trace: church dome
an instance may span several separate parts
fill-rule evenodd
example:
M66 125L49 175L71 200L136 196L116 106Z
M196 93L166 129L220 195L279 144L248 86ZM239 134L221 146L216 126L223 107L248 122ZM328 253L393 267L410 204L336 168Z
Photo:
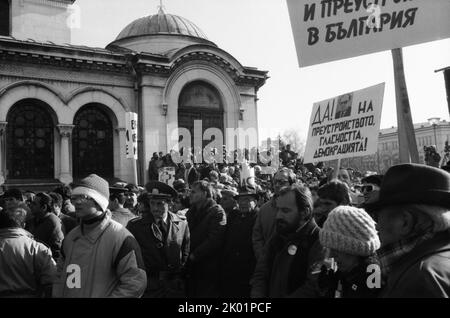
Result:
M177 15L167 14L160 8L158 14L156 14L141 18L134 21L124 28L117 37L115 41L133 37L138 37L152 35L177 35L194 37L206 40L208 40L203 31L190 21Z

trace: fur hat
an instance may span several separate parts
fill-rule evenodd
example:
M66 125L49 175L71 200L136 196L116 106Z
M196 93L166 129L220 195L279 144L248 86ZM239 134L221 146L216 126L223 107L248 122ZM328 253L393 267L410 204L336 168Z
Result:
M87 177L81 180L75 187L72 192L72 195L85 195L91 198L100 206L103 211L106 211L109 203L109 198L110 194L109 189L109 185L107 181L95 174L92 174Z
M349 206L339 206L332 210L329 214L319 234L320 243L325 247L333 249L353 255L364 256L368 256L374 254L376 250L380 247L380 241L376 229L374 220L364 210Z

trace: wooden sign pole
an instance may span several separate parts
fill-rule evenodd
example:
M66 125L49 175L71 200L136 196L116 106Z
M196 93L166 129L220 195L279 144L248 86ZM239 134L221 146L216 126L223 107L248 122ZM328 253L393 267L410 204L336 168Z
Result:
M392 50L393 63L394 67L394 73L396 97L398 131L399 147L399 155L400 163L418 163L420 162L412 119L404 71L403 63L402 48Z

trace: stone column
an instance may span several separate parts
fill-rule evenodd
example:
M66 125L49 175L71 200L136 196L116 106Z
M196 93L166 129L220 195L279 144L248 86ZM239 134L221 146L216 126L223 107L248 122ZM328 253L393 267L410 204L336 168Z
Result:
M59 179L62 183L67 184L71 183L73 180L70 170L69 142L74 125L58 125L59 132L61 137L60 150L60 165L61 167L60 172Z
M6 130L7 122L0 122L0 184L2 184L5 182L5 178L4 171L5 173L6 153L6 142L5 138L6 134Z
M122 180L123 180L127 179L126 164L126 159L124 162L125 155L124 155L126 147L126 138L125 136L126 132L126 128L122 127L114 128L117 135L118 141L118 149L115 149L114 152L118 159L116 163L115 161L114 167L115 173L114 171L115 176Z

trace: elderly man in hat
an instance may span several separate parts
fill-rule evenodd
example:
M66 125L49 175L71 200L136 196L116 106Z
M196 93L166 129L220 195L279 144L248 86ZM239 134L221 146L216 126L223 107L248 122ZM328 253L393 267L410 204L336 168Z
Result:
M382 290L381 297L406 297L410 298L419 297L443 297L448 298L450 294L450 175L444 170L420 164L402 164L391 167L384 176L379 194L379 199L375 202L366 206L366 210L371 212L378 223L378 227L381 244L381 248L378 252L383 276L386 280L386 284Z
M79 182L72 192L72 201L75 206L77 217L81 220L80 224L69 233L64 240L61 252L62 256L59 261L59 282L54 286L53 295L57 297L80 297L84 298L109 297L141 297L145 291L147 280L140 248L136 240L130 232L117 222L112 220L107 210L109 199L109 186L107 181L95 174L91 174Z
M252 230L256 219L257 211L256 203L259 197L254 190L248 189L244 189L239 193L235 193L234 198L238 203L238 207L231 210L227 215L227 227L225 237L225 242L222 255L221 270L221 297L229 297L246 298L250 297L250 280L255 268L256 260L253 250L252 239Z
M185 288L183 270L189 254L190 238L188 225L185 217L176 213L172 213L169 209L172 200L177 197L177 192L170 186L164 183L157 181L151 181L145 186L148 193L144 194L147 198L142 201L143 207L143 211L142 216L132 220L128 223L127 227L137 240L141 247L148 278L147 289L144 297L172 298L185 297Z

